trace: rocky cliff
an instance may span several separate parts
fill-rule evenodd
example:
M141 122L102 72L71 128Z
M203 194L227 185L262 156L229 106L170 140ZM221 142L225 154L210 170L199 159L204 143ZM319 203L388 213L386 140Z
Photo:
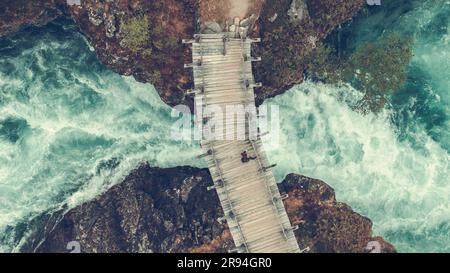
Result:
M340 24L349 20L359 12L365 5L365 0L351 0L347 1L339 0L266 0L258 22L260 30L258 34L262 40L259 46L254 49L254 55L262 57L262 62L256 64L254 69L256 80L263 83L263 87L256 90L256 98L257 104L261 104L265 99L282 93L294 85L301 83L304 79L304 72L310 64L315 62L315 49L319 47L328 34Z
M0 36L18 30L24 26L32 24L43 24L62 14L72 18L96 50L99 59L112 70L123 75L133 75L138 81L151 83L155 85L163 101L170 105L185 104L192 105L192 97L186 95L186 90L191 87L191 72L183 68L183 64L191 62L190 49L181 43L182 38L191 38L206 20L222 22L224 11L218 8L217 0L120 0L114 1L80 0L80 5L69 5L63 0L44 0L40 1L8 0L1 2L0 17ZM254 47L254 55L262 57L263 61L254 67L256 80L263 83L264 87L256 91L258 105L265 99L281 93L293 85L302 82L304 71L311 60L312 52L320 43L338 24L349 20L364 6L365 0L250 0L247 15L253 14L257 20L250 35L262 37L262 43ZM225 3L230 0L220 0Z
M17 31L26 26L33 25L44 25L50 21L53 20L62 14L62 8L65 6L64 1L60 0L42 0L38 1L20 0L2 0L0 3L0 37Z
M26 252L69 252L66 248L69 242L76 241L80 243L82 252L226 252L235 247L226 224L217 221L223 214L216 192L206 190L212 183L208 170L185 167L166 169L154 168L144 165L132 173L122 182L95 199L71 210L60 219L51 222L47 219L22 250ZM299 229L295 231L299 244L303 248L309 247L310 252L363 252L370 241L377 241L381 246L381 252L395 252L394 247L379 237L373 237L371 220L355 212L347 205L336 201L333 189L321 181L297 175L291 174L279 185L280 191L289 194L289 198L285 200L286 209L293 225L299 225Z
M124 181L96 199L72 210L65 214L43 215L34 222L36 228L28 243L23 247L23 251L52 252L65 252L68 241L79 241L84 252L224 252L234 247L227 225L216 221L222 214L218 198L213 191L207 191L206 187L212 184L208 171L191 168L160 169L143 166L129 175ZM213 0L116 0L80 0L81 5L68 5L66 0L3 0L0 4L0 36L15 32L28 25L42 25L62 15L71 17L96 50L99 59L111 69L123 75L133 75L138 81L154 83L163 101L171 105L192 103L192 98L186 95L186 90L192 87L190 71L183 69L183 64L191 61L189 49L181 44L181 39L190 37L203 26L204 21L215 20L223 11L214 9ZM256 91L257 103L262 103L264 99L281 93L303 80L303 74L320 42L339 24L351 19L364 5L364 0L252 0L249 11L258 18L251 30L251 35L262 37L262 42L254 48L254 55L262 57L263 61L254 66L256 80L262 82L264 87ZM292 222L300 226L296 233L301 248L309 247L311 252L364 252L368 242L374 240L380 243L384 252L396 251L380 237L372 238L370 220L352 211L350 207L335 200L333 190L323 182L296 175L289 175L280 185L281 190L290 194L285 204Z

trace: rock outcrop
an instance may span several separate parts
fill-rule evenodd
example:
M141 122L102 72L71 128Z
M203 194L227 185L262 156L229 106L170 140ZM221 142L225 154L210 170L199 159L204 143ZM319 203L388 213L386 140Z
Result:
M22 250L29 252L66 252L67 243L78 240L84 252L226 252L234 247L230 233L225 223L220 223L215 220L223 215L216 193L205 189L212 184L208 171L187 167L168 169L153 168L144 165L133 172L121 183L97 198L68 212L42 216L34 222L37 228ZM192 87L191 73L182 64L190 62L190 50L181 44L182 38L190 38L207 21L208 31L217 32L226 19L222 9L216 9L216 0L202 1L203 6L198 0L127 0L109 1L85 0L68 2L64 0L5 0L0 3L0 36L15 32L28 25L42 25L62 15L71 17L96 50L99 59L112 70L123 75L133 75L138 81L151 83L155 85L163 101L170 105L183 104L192 105L192 98L186 95L186 90ZM303 80L303 75L314 50L327 35L339 24L351 19L364 5L365 0L265 0L252 0L248 11L258 19L251 29L249 34L262 37L262 42L254 50L254 55L262 57L263 61L254 66L256 80L262 82L264 87L257 90L257 104L261 103L267 98L281 93ZM382 252L394 252L394 248L380 237L372 237L371 221L355 212L347 205L336 201L333 189L321 181L297 175L288 175L279 188L290 195L285 204L292 224L300 226L296 233L301 248L309 247L311 252L364 252L369 242L378 242Z
M31 25L37 25L35 26L43 25L53 20L62 14L61 9L61 5L65 2L62 0L42 0L38 1L20 0L2 0L0 3L0 37L12 33L19 31L22 28Z
M395 252L395 248L390 244L380 237L373 237L372 232L372 223L370 219L359 214L353 211L351 207L344 203L336 201L334 190L328 185L322 181L294 174L289 174L279 186L281 190L288 193L289 197L285 202L285 206L288 214L293 225L298 225L299 229L295 232L300 246L309 246L311 252L318 253L343 253L359 253L367 251L368 246L379 244L381 252Z
M184 69L184 63L189 63L190 50L181 43L182 38L192 38L196 25L195 15L196 9L196 0L162 0L104 1L84 0L80 6L75 5L70 7L68 13L88 39L96 51L100 61L116 72L123 75L133 75L139 82L148 82L153 84L164 102L172 106L182 103L191 104L191 98L185 96L185 91L190 88L191 80L191 75L188 70ZM147 19L148 25L148 39L143 41L146 50L133 50L124 43L125 35L123 26L133 18L142 18L144 15Z
M318 47L328 34L340 24L349 20L357 14L365 5L365 0L338 1L334 0L266 0L261 13L259 22L260 36L262 40L259 47L255 48L255 56L262 56L262 62L255 64L255 77L258 82L262 82L263 87L256 90L256 101L259 105L267 98L273 97L284 92L296 84L301 83L304 79L304 73L310 63L314 62L314 49Z
M8 0L1 3L0 16L0 36L18 30L23 26L34 24L41 25L62 14L72 18L96 50L99 59L111 69L121 75L133 75L138 81L151 83L155 85L163 101L170 105L185 104L192 106L192 97L185 94L187 90L192 87L191 72L183 67L184 63L191 62L190 50L180 42L184 38L189 38L206 23L215 30L219 27L223 28L224 21L228 13L224 9L230 0L200 0L124 0L112 1L80 0L81 5L74 4L68 5L66 0L46 0L38 1L18 0ZM311 60L311 52L337 25L350 19L364 6L365 0L349 0L345 1L327 0L249 0L248 15L253 14L255 18L259 18L250 30L250 35L261 37L263 41L255 49L255 55L262 57L263 61L255 66L254 70L257 81L262 82L264 87L256 91L258 105L267 98L282 93L293 85L302 82L304 71ZM128 31L134 28L123 28L128 23L144 17L147 23L148 33L144 32L146 37L140 37L143 45L137 49L128 46L124 40Z
M67 252L67 243L74 241L79 242L82 252L225 252L234 248L234 244L226 224L217 221L223 214L216 192L206 190L212 183L208 170L188 167L182 167L167 169L154 168L144 165L132 173L122 182L95 199L69 211L61 219L40 221L43 224L23 248L23 252ZM381 252L395 252L395 248L380 237L372 237L371 221L355 212L347 205L336 201L333 189L321 181L297 175L291 174L279 185L281 191L289 194L289 198L284 202L292 224L300 226L296 233L299 244L302 248L309 247L310 252L364 252L369 242L377 241Z

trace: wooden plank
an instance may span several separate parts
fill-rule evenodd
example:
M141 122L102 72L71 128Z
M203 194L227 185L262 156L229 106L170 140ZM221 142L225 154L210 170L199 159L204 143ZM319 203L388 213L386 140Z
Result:
M206 154L210 149L212 153L206 159L233 238L237 247L242 251L251 252L300 252L299 248L283 205L274 177L270 170L263 171L264 167L269 166L269 162L266 157L260 140L250 142L248 133L244 140L202 140L201 145ZM255 101L253 88L257 86L253 77L251 61L256 59L251 57L251 43L257 40L233 38L234 33L223 33L219 34L195 34L192 44L194 83L197 90L203 88L204 94L196 93L196 107L220 106L223 110L228 105L242 104L243 106L254 105ZM220 135L224 137L235 136L237 126L246 126L248 122L246 116L237 115L230 119L224 114L223 120L225 125L233 124L233 130L224 130ZM255 154L257 159L243 164L240 157L241 151L248 151L251 155ZM200 127L202 134L210 131ZM228 37L224 44L223 37ZM199 59L201 64L196 63ZM208 114L203 112L204 117ZM199 124L203 125L201 119Z

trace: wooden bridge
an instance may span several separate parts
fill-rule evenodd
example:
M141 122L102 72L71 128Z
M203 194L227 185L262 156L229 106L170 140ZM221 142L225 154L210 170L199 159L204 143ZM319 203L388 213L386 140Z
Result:
M269 163L264 152L261 141L261 136L257 126L251 126L257 115L256 111L248 111L245 115L222 116L225 125L232 123L232 130L227 126L222 131L220 126L214 129L224 136L211 139L204 127L211 121L211 114L206 108L222 109L224 114L227 106L246 106L251 105L255 110L254 87L261 86L255 83L252 71L252 62L260 59L251 57L251 44L259 39L241 38L233 32L216 34L196 34L192 40L182 42L192 44L193 63L184 66L193 68L194 80L194 90L197 113L203 113L197 119L201 135L201 145L215 185L210 189L216 188L224 213L224 218L218 220L226 220L229 227L236 246L235 252L265 253L272 252L283 253L300 252L294 233L295 227L291 226L282 201L286 196L281 196L271 170L274 166ZM248 127L243 138L235 137L235 125ZM242 151L247 151L248 155L254 159L244 163L240 160Z

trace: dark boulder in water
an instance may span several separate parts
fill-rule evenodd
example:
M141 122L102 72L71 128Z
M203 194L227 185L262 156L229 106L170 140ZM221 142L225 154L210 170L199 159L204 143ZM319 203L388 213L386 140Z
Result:
M181 167L165 169L151 167L144 165L134 171L123 181L95 199L69 211L59 220L36 221L41 225L21 250L25 252L68 252L67 247L69 242L78 241L83 252L227 252L235 247L226 224L217 221L223 214L218 198L215 191L208 191L207 187L213 184L208 170L189 167ZM280 191L288 193L290 197L285 200L285 205L292 224L300 226L296 233L299 244L303 249L309 247L310 252L367 252L366 246L373 244L380 246L380 252L395 252L395 248L380 237L373 237L371 220L355 212L347 205L336 201L333 189L321 181L298 175L291 174L279 185Z

